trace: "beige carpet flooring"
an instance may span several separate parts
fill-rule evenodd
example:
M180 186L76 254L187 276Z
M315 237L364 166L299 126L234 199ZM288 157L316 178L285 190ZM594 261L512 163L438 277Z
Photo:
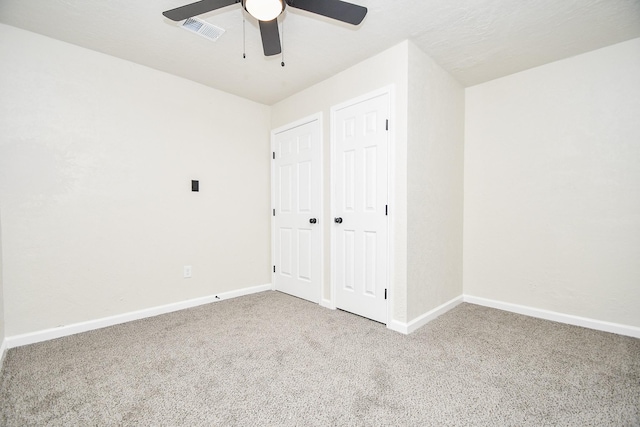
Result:
M334 311L279 293L270 291L10 350L7 354L0 384L0 426L473 426L640 426L640 340L541 320L469 304L460 305L408 337L388 330L385 326L344 312Z

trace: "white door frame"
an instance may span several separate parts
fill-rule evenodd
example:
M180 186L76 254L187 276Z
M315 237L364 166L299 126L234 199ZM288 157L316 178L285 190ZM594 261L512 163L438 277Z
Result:
M336 203L335 196L334 168L336 163L335 153L336 137L336 112L342 109L382 95L388 94L389 104L388 154L387 152L388 172L388 214L387 218L388 242L387 254L388 254L387 276L385 280L387 291L387 328L391 326L394 293L393 289L394 265L395 254L394 247L394 232L393 219L395 196L395 122L395 85L392 84L381 88L331 107L330 112L330 127L331 131L330 150L331 155L330 176L331 199L330 204L332 218L334 215ZM330 237L331 241L331 298L328 307L336 310L336 288L335 267L336 263L335 254L335 235L337 231L335 227L331 227Z
M320 278L319 300L321 305L323 299L324 277L324 232L325 228L324 223L324 174L323 149L321 146L320 151L320 181L321 185L319 197L320 197L320 205L318 216L318 224L321 228L319 235L320 243L320 270L319 274ZM314 121L318 121L319 137L319 142L323 146L323 114L319 112L271 130L270 139L271 154L276 151L275 143L276 141L276 134L301 126ZM275 180L275 164L272 158L271 163L271 209L269 213L271 220L271 266L275 265L275 223L272 209L276 209L275 202L275 190L274 186ZM271 272L271 289L275 291L275 273L272 267Z

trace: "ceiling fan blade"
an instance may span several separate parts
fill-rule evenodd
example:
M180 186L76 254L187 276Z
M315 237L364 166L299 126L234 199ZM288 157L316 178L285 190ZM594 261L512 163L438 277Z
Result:
M180 21L199 15L234 4L240 2L240 0L203 0L189 4L163 12L164 16L174 21Z
M356 25L361 23L367 13L367 8L365 7L349 3L339 0L287 0L287 5L300 9L351 24Z
M269 56L276 55L281 53L281 46L277 18L270 21L259 21L259 25L261 34L264 53L265 56Z

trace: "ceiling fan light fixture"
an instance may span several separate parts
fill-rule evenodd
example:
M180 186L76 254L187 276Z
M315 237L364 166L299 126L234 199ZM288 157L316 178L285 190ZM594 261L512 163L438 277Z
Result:
M283 12L285 5L283 0L244 0L244 7L249 14L260 21L271 21L279 16Z

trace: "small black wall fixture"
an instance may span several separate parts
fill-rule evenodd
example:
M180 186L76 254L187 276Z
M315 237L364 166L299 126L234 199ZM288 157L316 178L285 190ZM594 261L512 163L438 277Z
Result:
M197 180L192 180L191 182L191 186L192 192L199 192L199 181Z

